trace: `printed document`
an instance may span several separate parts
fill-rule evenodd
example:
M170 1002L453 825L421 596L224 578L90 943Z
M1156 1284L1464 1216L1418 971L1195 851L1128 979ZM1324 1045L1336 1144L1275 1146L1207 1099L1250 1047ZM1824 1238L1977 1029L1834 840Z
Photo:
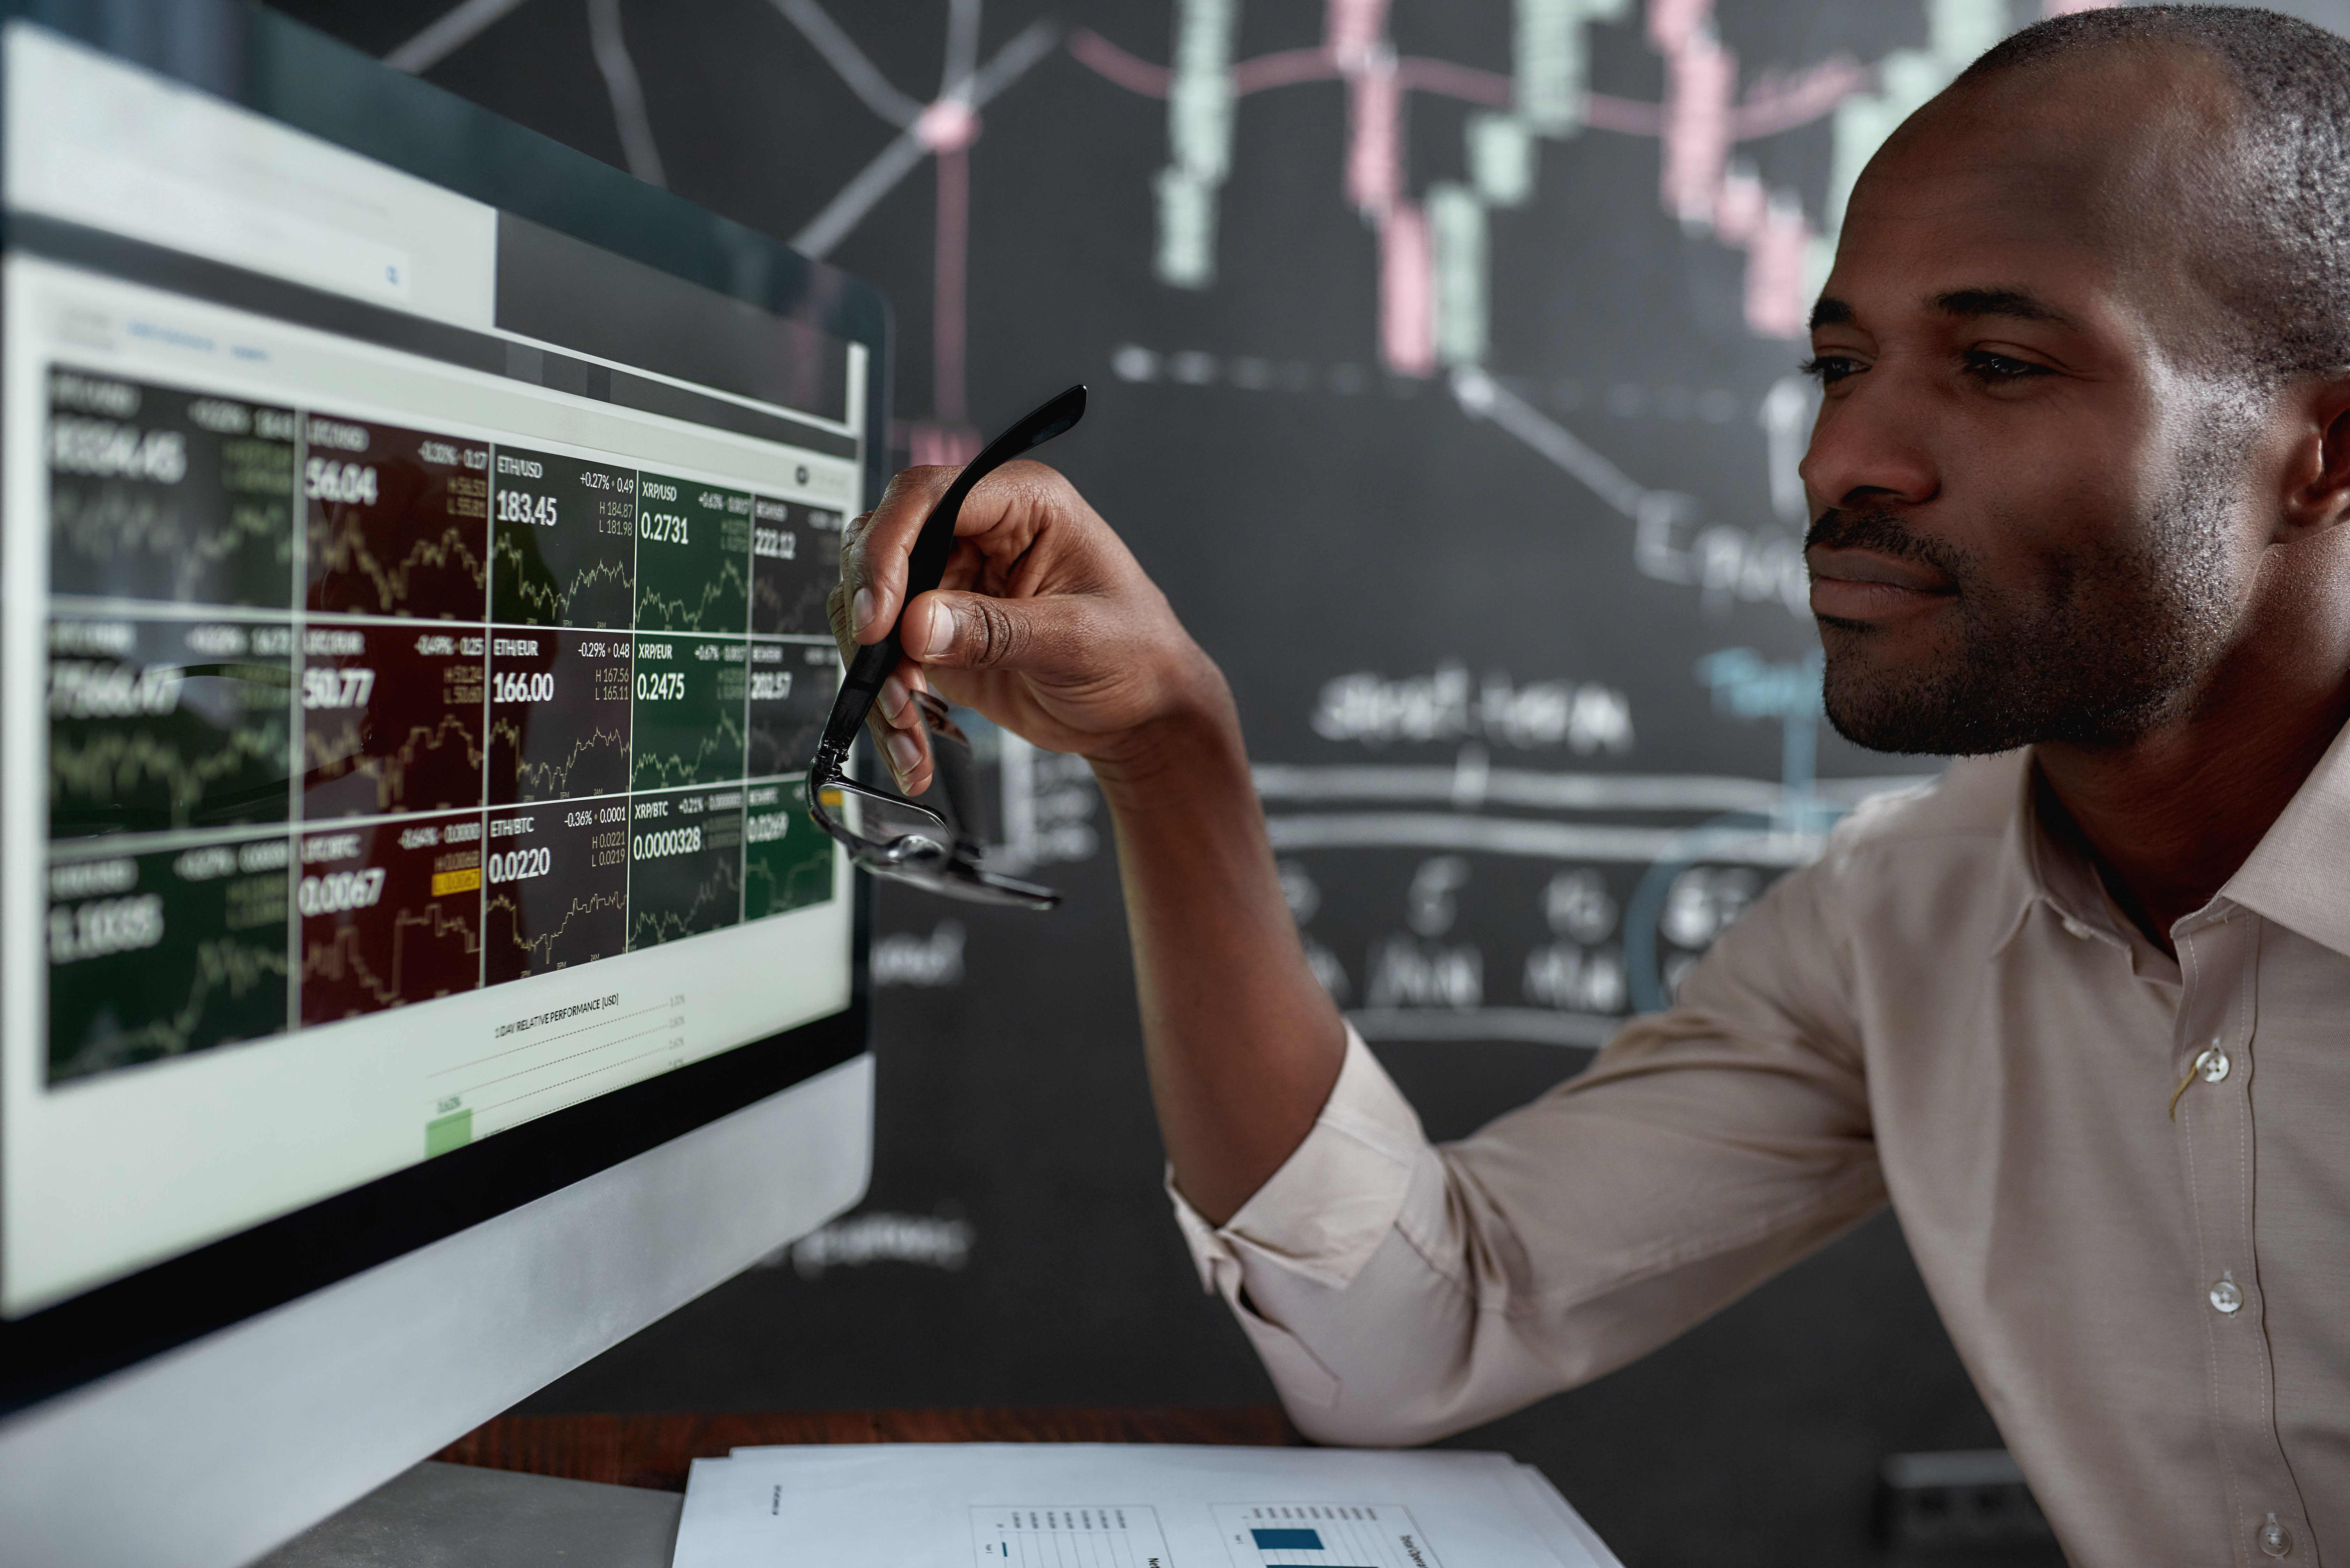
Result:
M817 1561L837 1568L962 1565L972 1568L1620 1568L1618 1562L1540 1472L1497 1453L1088 1444L879 1445L737 1448L728 1459L694 1461L674 1558L675 1568L773 1568Z

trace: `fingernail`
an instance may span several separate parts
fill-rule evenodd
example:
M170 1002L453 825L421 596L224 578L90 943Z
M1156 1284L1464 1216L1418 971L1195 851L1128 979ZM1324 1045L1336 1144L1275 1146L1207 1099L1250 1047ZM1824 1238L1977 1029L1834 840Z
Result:
M931 613L929 642L924 657L935 658L945 654L951 647L954 637L954 618L951 612L934 603Z
M897 720L909 699L908 688L894 672L884 682L879 693L879 701L885 714L893 721Z
M921 755L920 746L910 734L901 732L893 732L888 738L887 746L894 767L899 775L901 783L911 774Z
M861 631L873 618L877 607L877 597L870 587L860 587L857 591L852 601L853 630Z

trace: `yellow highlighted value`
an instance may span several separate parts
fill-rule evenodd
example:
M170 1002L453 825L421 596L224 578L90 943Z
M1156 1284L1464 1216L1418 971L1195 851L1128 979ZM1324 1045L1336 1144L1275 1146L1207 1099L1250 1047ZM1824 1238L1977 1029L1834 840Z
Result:
M477 890L482 885L481 871L477 868L436 873L432 877L431 885L432 896L436 897Z

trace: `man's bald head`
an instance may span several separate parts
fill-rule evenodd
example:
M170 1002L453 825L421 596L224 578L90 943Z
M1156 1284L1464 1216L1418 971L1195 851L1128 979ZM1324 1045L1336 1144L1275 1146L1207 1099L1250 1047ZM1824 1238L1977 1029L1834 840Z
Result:
M2197 272L2225 318L2212 324L2220 348L2255 381L2271 386L2301 376L2336 377L2350 369L2350 40L2274 11L2233 6L2167 5L2107 8L2053 18L2022 29L1981 57L1953 85L1951 96L2050 85L2119 64L2129 53L2186 51L2210 62L2231 94L2224 133L2204 149L2207 178L2178 168L2172 220L2192 228Z
M1802 472L1817 508L1805 549L1825 649L1827 712L1848 739L1885 751L1978 753L2037 742L2114 749L2189 722L2211 696L2338 598L2349 640L2350 437L2350 43L2264 11L2179 5L2081 14L2030 27L1991 53L1888 139L1853 192L1811 336L1825 400Z

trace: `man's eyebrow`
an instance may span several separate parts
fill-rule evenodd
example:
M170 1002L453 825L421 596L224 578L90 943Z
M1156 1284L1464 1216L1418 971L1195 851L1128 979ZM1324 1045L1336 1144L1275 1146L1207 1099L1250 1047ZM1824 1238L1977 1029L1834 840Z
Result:
M1950 291L1932 297L1930 306L1937 313L1954 317L1998 317L2075 328L2080 322L2022 289L2004 287L1981 287Z
M1808 326L1814 330L1824 326L1848 324L1854 319L1855 311L1847 302L1830 296L1823 296L1815 304L1811 313Z

